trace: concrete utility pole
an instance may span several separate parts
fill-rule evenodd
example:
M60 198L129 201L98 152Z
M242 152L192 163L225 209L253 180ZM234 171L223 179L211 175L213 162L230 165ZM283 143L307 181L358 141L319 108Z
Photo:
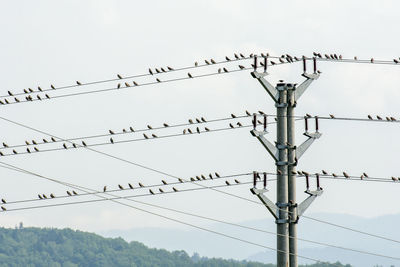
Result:
M303 75L306 79L301 85L279 82L275 88L264 78L267 74L268 57L264 57L264 73L257 72L257 57L254 58L254 72L251 73L253 77L257 79L274 101L277 109L277 140L275 146L264 137L267 132L267 118L264 114L264 131L256 131L257 121L255 114L253 121L254 128L251 132L264 146L275 161L277 168L277 200L276 205L263 194L268 191L266 188L266 174L264 174L264 189L256 189L256 181L258 174L254 174L254 187L250 191L256 195L276 219L277 229L277 267L297 267L297 225L299 218L313 201L318 196L322 194L322 188L319 187L319 179L317 182L317 191L309 191L308 174L306 174L307 182L307 188L305 192L311 196L298 205L296 202L296 167L298 160L312 143L322 135L318 131L318 120L316 117L316 133L308 133L307 117L305 118L306 124L306 132L304 133L308 138L305 142L298 147L295 146L294 108L296 107L297 101L311 83L319 77L316 70L316 62L314 58L314 73L310 74L306 73L306 62L303 58L303 63L304 71Z

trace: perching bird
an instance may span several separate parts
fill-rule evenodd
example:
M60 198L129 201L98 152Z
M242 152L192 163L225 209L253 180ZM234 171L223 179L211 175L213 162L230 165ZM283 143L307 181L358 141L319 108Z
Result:
M63 143L63 146L66 150L67 148L67 147L65 143Z
M162 68L160 68L162 72L166 72L166 70L165 69L161 67Z
M154 138L155 138L159 137L155 134L152 134L153 139Z
M47 97L45 98L50 99L50 96L47 94L44 95Z
M226 56L225 59L228 61L232 60L230 58Z
M20 102L20 100L18 98L14 97L14 98L16 102Z
M173 67L167 66L168 70L172 71L173 70L175 69L171 68Z
M157 83L158 82L162 82L161 81L159 78L156 78Z
M183 134L186 134L186 129L183 129Z
M39 152L39 149L36 147L34 147L34 150L37 152Z
M78 193L77 192L73 190L74 191L72 191L74 195L78 195Z
M148 130L149 129L153 129L151 125L147 125Z
M10 91L8 91L9 96L13 96L12 92Z
M6 204L6 200L2 198L2 200L1 198L2 203Z
M213 179L213 177L211 173L209 175L210 180L211 179Z
M241 182L236 179L233 180L238 184Z
M106 192L107 188L107 186L104 186L103 188L103 192Z
M54 85L51 84L51 88L54 89L56 89Z
M199 127L196 127L197 134L198 132L200 135L200 131Z
M110 138L110 143L114 144L114 142L113 138Z
M48 143L48 141L47 140L43 138L43 140L42 138L43 143Z
M372 62L370 63L374 63L374 59L372 57L370 61Z
M4 211L6 211L6 208L2 206L1 205L1 209Z
M244 126L239 122L237 122L237 125L240 127Z
M232 129L233 128L235 127L231 124L233 123L229 123L229 125Z
M119 184L118 185L118 186L120 190L124 190L123 186Z
M162 183L165 185L167 185L167 182L164 180L162 180Z
M32 143L35 145L37 145L37 142L34 140L32 140Z
M134 189L133 185L129 183L128 184L128 185L130 189Z
M51 198L55 198L55 196L52 192L50 195Z
M322 170L322 173L325 175L329 174L324 170Z
M47 199L47 196L44 194L42 195L44 199Z
M226 185L230 186L229 185L231 184L227 181L225 181Z
M239 68L243 70L244 68L245 70L245 67L241 65L238 65Z
M306 117L311 118L312 116L310 114L306 114Z
M187 74L189 78L193 78L193 76L188 72Z
M38 195L39 199L43 199L43 198L39 193Z
M378 120L382 120L382 118L381 117L377 115L378 116L376 116Z
M110 135L111 134L115 134L114 133L112 130L109 130Z
M335 173L332 173L333 178L334 177L338 177L337 176Z
M26 148L26 150L28 153L32 153L31 152L29 148Z
M343 172L344 177L349 178L349 175L345 172Z
M73 147L76 148L77 148L77 146L74 142L73 144Z
M192 177L189 179L192 181L197 181Z
M6 99L3 100L6 102L4 103L9 104L9 101Z
M201 123L201 120L197 118L195 118L195 119L197 123Z
M138 83L135 81L133 81L133 84L136 86L138 86Z
M237 59L239 59L239 56L235 53L234 52L234 57Z
M363 175L367 178L368 178L368 176L364 171Z
M51 140L54 142L56 142L56 139L53 137L51 137Z
M224 72L228 72L228 71L225 67L223 68Z
M129 127L130 131L133 132L134 132L134 131L133 127Z
M197 61L193 64L197 67L198 66L198 62Z
M219 179L220 175L216 172L215 173L215 174Z
M24 93L27 93L25 94L30 93L25 89L23 89Z
M218 71L218 73L221 73L221 68L219 68Z
M202 175L200 175L203 180L206 180L206 177L205 176L201 174Z
M17 154L17 151L13 149L13 153L16 154Z
M165 127L169 127L170 126L166 123L163 123L164 128Z
M389 117L386 117L387 122L388 121L392 121L391 120Z
M208 60L204 60L207 65L210 65L210 62Z
M161 71L159 69L155 68L155 69L157 73L161 73Z
M83 141L82 140L82 145L86 147L88 145Z
M374 120L373 119L371 115L368 115L368 117L370 120Z
M398 178L394 177L391 177L393 181L398 181Z
M231 115L232 118L236 118L236 115L232 114Z
M77 81L76 80L77 85L81 85L81 82Z
M149 138L144 132L143 135L146 140L147 139Z
M191 128L190 130L188 127L187 131L191 134L192 134Z
M153 74L153 73L151 69L149 67L149 72L152 76Z
M179 192L178 191L174 186L173 189L175 192Z
M210 129L206 127L205 128L206 131L210 131Z
M179 182L183 183L185 181L183 179L179 178L178 177Z
M7 148L9 146L7 144L3 142L3 147Z
M196 179L199 181L201 181L201 178L198 176L196 176Z
M30 145L29 141L25 141L26 145Z
M72 196L71 192L67 191L66 191L69 196Z
M391 122L392 121L396 121L397 120L393 117L390 117Z
M121 84L119 82L117 85L117 89L121 88Z
M250 112L246 110L245 112L247 116L251 116L251 113Z
M150 189L149 188L149 192L154 195L154 192Z
M161 193L165 193L164 192L160 187L159 190Z
M215 60L211 58L210 60L212 64L216 64L216 61Z
M330 116L333 120L335 117L335 116L331 114L330 115Z
M144 187L144 185L143 184L139 182L140 183L138 183L140 187Z
M41 87L39 86L38 85L38 90L41 91L43 91Z

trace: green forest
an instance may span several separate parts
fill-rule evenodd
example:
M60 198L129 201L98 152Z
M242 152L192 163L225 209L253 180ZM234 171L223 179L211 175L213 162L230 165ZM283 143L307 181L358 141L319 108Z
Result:
M238 261L200 257L196 254L190 256L184 251L175 251L171 252L161 249L155 249L149 248L138 242L132 242L128 243L121 238L105 238L95 234L67 229L39 228L25 228L21 226L15 229L0 228L0 266L53 267L102 266L139 266L161 266L169 267L178 266L215 267L219 266L234 267L244 266L251 267L273 267L276 265L270 264L264 264L252 262ZM351 267L349 265L336 264L320 264L308 265L311 267Z

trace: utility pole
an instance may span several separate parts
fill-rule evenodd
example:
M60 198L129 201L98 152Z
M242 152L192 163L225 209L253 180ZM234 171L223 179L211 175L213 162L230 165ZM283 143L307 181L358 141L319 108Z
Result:
M256 189L256 181L259 175L254 172L254 186L250 191L256 195L271 213L274 217L277 225L277 267L297 267L297 225L299 218L313 201L318 196L322 194L322 189L319 185L319 178L317 181L317 191L309 191L308 173L306 176L307 180L307 188L305 192L310 196L298 205L296 201L296 167L298 160L312 143L322 135L318 131L318 118L316 118L316 132L312 133L308 133L308 125L307 118L305 118L306 126L306 131L304 134L309 138L297 148L295 144L295 123L294 110L300 97L314 80L318 79L319 75L316 69L316 62L314 58L314 73L310 74L306 73L306 59L303 58L303 66L304 72L302 76L306 78L304 82L298 86L295 84L280 82L275 87L268 82L264 77L268 75L267 70L268 62L268 58L264 56L264 73L257 72L257 57L254 58L254 72L251 73L253 77L257 79L274 101L277 112L277 139L274 145L263 136L267 133L267 116L264 114L264 131L259 131L256 129L257 125L257 116L254 114L253 123L254 128L250 133L256 137L267 150L274 160L277 167L277 201L275 204L265 196L267 179L266 173L264 176L264 189Z

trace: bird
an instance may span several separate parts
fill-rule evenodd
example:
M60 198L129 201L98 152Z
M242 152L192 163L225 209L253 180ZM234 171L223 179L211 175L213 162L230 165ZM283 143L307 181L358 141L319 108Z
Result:
M178 191L174 186L173 189L175 192L179 192Z
M378 120L382 120L382 118L381 117L377 115L378 116L376 116Z
M42 141L43 139L43 143L48 143L48 141L47 140L43 138Z
M74 195L78 195L78 193L77 192L73 190L74 191L72 191Z
M163 123L164 128L165 127L169 127L170 126L166 123Z
M10 91L8 91L9 96L13 96L13 93Z
M50 96L47 94L44 95L47 97L45 98L50 99Z
M337 176L335 173L332 173L333 178L334 177L338 177Z
M211 179L213 179L213 177L211 173L209 175L210 180Z
M165 193L164 192L160 187L159 190L161 193Z
M6 208L2 206L1 205L1 209L4 211L6 211Z
M322 173L325 175L329 174L324 170L322 170Z
M189 179L192 181L197 181L192 177Z
M225 59L228 61L232 60L230 58L226 56Z
M82 145L86 147L88 145L83 141L82 140Z
M149 129L153 129L151 125L147 125L148 130Z
M14 97L14 98L16 102L20 102L20 100L18 98Z
M335 118L335 116L331 114L328 115L333 119Z
M234 57L237 59L239 59L239 56L235 53L234 52Z
M76 82L77 85L82 85L81 82L77 81Z
M44 194L42 195L44 199L47 199L47 196Z
M168 70L172 71L173 70L175 69L171 68L173 67L167 66Z
M37 142L34 140L32 140L32 143L35 145L37 145Z
M364 171L363 175L367 178L368 178L368 176Z
M186 134L186 129L183 129L183 134Z
M3 198L1 199L2 203L6 204L6 200Z
M210 60L212 64L216 64L216 61L215 60L211 58Z
M154 195L154 192L150 189L149 188L149 192Z
M133 127L129 127L130 131L133 132L134 132L134 131Z
M229 185L231 184L227 181L225 181L226 185L230 186Z
M188 127L187 131L191 134L192 134L191 128L190 130Z
M4 103L9 104L9 101L6 99L3 100L6 102Z
M30 93L25 89L23 89L24 93L27 93L25 94Z
M202 174L200 175L203 180L206 180L206 177Z
M6 148L9 146L7 144L3 142L3 147Z
M194 63L195 67L199 66L198 65L198 62L197 61Z
M228 71L225 67L223 68L224 72L228 72Z
M120 190L124 190L123 186L119 184L118 185L118 186Z
M153 74L153 73L151 69L152 68L149 68L149 72L152 76Z
M178 177L179 182L183 183L185 181L183 179L179 178Z
M31 152L29 148L26 148L26 150L28 153L32 153Z
M127 82L124 83L126 87L130 87L130 84Z
M147 139L149 138L144 132L143 135L146 140Z
M238 184L241 182L236 179L233 180Z
M16 154L17 154L17 152L14 148L13 150L13 153Z
M371 63L374 63L374 59L372 57L370 60Z
M55 198L55 196L52 192L50 195L51 198Z
M233 128L235 127L231 124L233 123L229 123L229 125L232 129Z
M66 191L69 196L72 196L71 192L67 191Z
M197 123L201 123L201 120L197 118L195 118L195 119Z
M206 131L210 131L210 129L206 127L205 128Z
M231 114L232 119L233 118L237 118L238 117L234 114Z
M25 141L26 145L30 145L29 141L25 140L27 141Z
M157 83L158 82L162 82L161 81L159 78L156 78Z
M393 181L398 181L398 178L391 176L393 177L391 177Z
M201 181L201 178L198 176L196 176L196 179L199 181Z
M306 117L311 118L312 116L310 114L306 114Z
M123 77L119 74L117 74L117 76L119 79L123 79Z
M77 146L74 142L73 144L73 147L76 148L77 148Z
M200 135L200 131L199 127L196 127L197 134L198 132Z
M43 91L41 87L39 86L38 85L38 90L41 91Z
M368 115L368 119L373 120L372 116L370 115Z
M152 134L153 139L154 138L155 138L159 137L155 134Z
M219 173L215 172L215 177L216 175L219 179L220 176Z
M309 173L305 171L302 171L302 174L306 176L309 176Z
M161 73L161 71L159 69L155 68L155 69L157 73Z
M237 122L237 125L240 127L244 126L239 122Z
M56 89L54 85L52 84L50 86L52 89Z
M218 73L221 73L221 68L219 68L218 71Z
M162 180L162 183L165 185L167 185L167 182L164 180Z
M38 193L38 198L41 199L43 199L43 197L39 194Z
M134 189L133 185L129 183L128 184L128 185L130 189Z
M144 187L144 185L143 184L139 182L140 183L138 183L140 187Z
M387 122L388 121L392 121L391 120L389 117L386 117Z
M247 116L251 116L251 113L250 112L246 110L245 112Z
M63 146L66 150L67 149L67 145L64 143L63 142Z
M343 172L344 177L349 178L349 175L345 172Z
M162 72L166 72L166 70L165 69L161 67L160 69Z
M239 68L243 70L244 69L246 68L242 65L238 65Z
M113 138L110 138L110 143L114 144L114 142Z
M390 117L391 122L392 121L396 121L397 120L393 117Z
M53 137L51 137L51 140L54 142L56 142L56 139Z
M39 152L39 149L36 147L34 147L34 150L37 152Z
M110 130L109 131L110 134L115 134L114 131Z
M188 72L187 74L189 78L193 78L193 76Z
M393 61L397 64L400 62L396 59L393 59Z
M135 81L133 81L133 84L136 86L138 86L138 83Z

